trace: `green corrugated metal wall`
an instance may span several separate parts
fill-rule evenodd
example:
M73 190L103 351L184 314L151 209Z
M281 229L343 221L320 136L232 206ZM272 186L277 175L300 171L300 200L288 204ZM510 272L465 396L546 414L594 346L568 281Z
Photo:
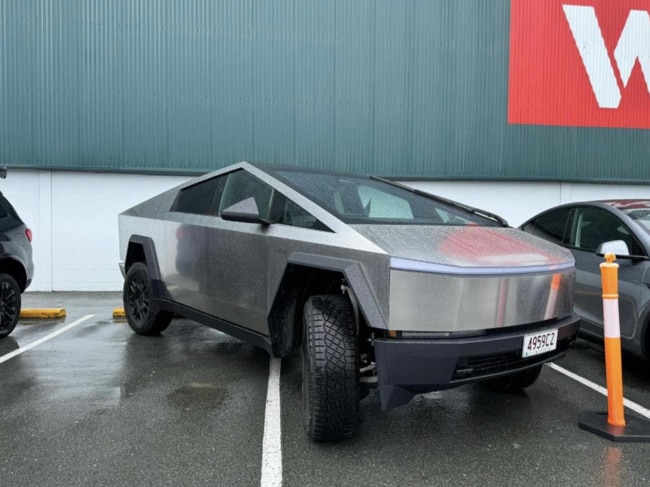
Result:
M521 126L507 125L509 0L144 0L122 1L70 0L1 0L0 5L0 165L92 170L203 172L240 160L273 162L368 172L401 177L554 180L650 181L645 159L650 150L648 131L638 130Z

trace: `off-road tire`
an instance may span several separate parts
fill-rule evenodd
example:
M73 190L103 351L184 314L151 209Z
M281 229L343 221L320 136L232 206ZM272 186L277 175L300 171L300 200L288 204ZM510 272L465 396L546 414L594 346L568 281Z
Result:
M123 291L123 299L125 312L128 324L136 334L148 336L159 334L169 326L173 315L169 312L161 310L153 295L151 282L146 265L141 262L136 262L131 266L126 275Z
M488 381L490 385L494 389L506 392L510 392L519 391L533 385L539 377L542 369L542 364L535 366L513 374Z
M2 273L0 276L0 339L8 336L15 328L20 315L21 305L21 295L20 288L16 281L11 275Z
M302 383L303 413L303 425L306 433L312 440L320 442L337 441L353 436L357 431L359 419L359 368L357 344L351 306L345 296L325 295L311 297L305 304L303 316L304 322L302 349L303 374Z

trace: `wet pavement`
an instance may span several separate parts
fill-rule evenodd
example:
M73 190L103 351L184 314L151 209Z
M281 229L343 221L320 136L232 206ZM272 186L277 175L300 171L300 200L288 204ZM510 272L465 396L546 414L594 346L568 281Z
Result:
M124 321L112 320L113 308L121 306L120 293L26 293L23 307L66 307L67 319L22 321L11 336L0 343L0 485L57 486L209 485L238 486L260 485L269 358L265 352L187 320L176 319L161 337L137 337ZM503 395L480 384L419 396L406 406L382 414L375 391L361 402L362 420L358 436L346 442L321 445L309 441L301 429L300 359L294 357L281 361L282 478L284 486L433 485L476 486L641 486L650 482L650 444L615 443L578 428L577 418L582 411L606 411L607 398L546 366L537 383L522 393ZM602 348L582 341L558 365L599 384L605 385ZM650 409L650 369L643 363L626 357L624 370L625 396ZM52 339L7 360L1 358L69 325L76 325Z

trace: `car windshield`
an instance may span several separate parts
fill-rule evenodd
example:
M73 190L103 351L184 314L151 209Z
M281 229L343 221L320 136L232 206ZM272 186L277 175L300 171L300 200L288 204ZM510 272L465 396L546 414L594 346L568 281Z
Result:
M292 170L274 170L273 173L284 182L348 224L393 224L458 225L469 225L498 226L498 223L463 209L382 181L368 177Z
M650 208L627 208L621 210L625 213L639 225L646 233L650 234Z

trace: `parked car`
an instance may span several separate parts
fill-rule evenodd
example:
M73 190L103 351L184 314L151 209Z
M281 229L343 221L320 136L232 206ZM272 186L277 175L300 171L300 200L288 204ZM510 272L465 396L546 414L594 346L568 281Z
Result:
M31 283L34 271L31 242L32 238L32 232L25 224L5 196L0 191L0 339L9 335L14 329L20 317L21 303L21 295ZM0 178L6 178L6 169L0 169Z
M577 271L574 299L574 310L581 319L580 333L590 339L603 340L603 311L600 267L605 253L613 252L619 265L619 306L621 341L622 348L643 358L650 359L650 271L650 263L648 259L650 252L650 200L607 200L566 204L545 211L521 225L523 231L546 239L570 250L575 258Z
M123 297L128 323L137 334L154 335L166 330L174 313L193 319L261 347L277 358L302 350L303 425L308 436L317 441L339 440L353 435L357 428L360 401L368 387L378 387L382 408L387 409L408 403L414 395L486 379L499 389L518 389L532 385L538 377L543 363L563 356L577 335L578 321L571 311L575 269L571 252L509 227L501 217L376 177L334 173L289 167L256 165L242 162L190 181L119 214L121 268L125 277Z

